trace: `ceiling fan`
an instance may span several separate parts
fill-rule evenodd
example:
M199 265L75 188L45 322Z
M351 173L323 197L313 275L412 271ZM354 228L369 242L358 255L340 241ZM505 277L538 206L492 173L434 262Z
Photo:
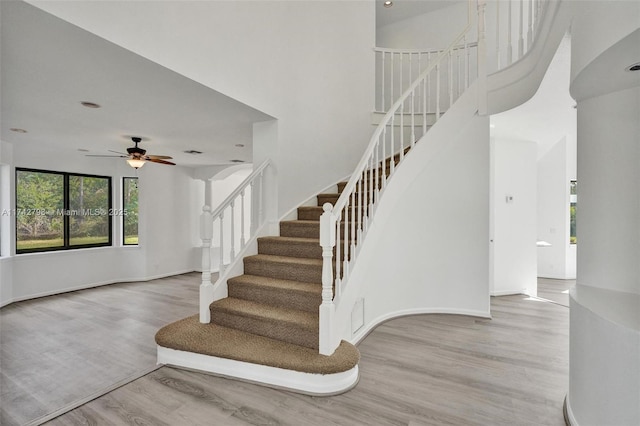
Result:
M133 168L137 169L143 166L147 161L161 164L174 165L176 164L165 160L173 158L169 156L159 155L147 155L146 150L137 146L143 139L139 137L131 137L131 139L135 145L134 147L127 148L127 154L110 150L109 151L120 155L88 155L86 156L99 157L112 157L127 158L127 163Z

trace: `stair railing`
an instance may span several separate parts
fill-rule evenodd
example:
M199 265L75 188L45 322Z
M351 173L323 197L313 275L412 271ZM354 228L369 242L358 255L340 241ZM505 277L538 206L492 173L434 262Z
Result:
M223 276L225 269L225 259L232 263L238 254L244 249L248 241L255 236L256 232L265 221L264 209L265 171L271 164L270 160L265 160L212 212L210 204L206 199L200 219L200 229L202 244L202 281L200 287L200 306L199 313L201 323L210 323L209 305L214 301L214 286L211 280L212 258L211 251L214 232L214 227L218 226L219 234L217 240L219 244L219 276ZM246 220L246 212L251 212L251 219ZM236 236L236 229L240 231ZM236 221L240 222L238 227Z
M319 310L319 354L331 355L339 344L340 338L335 318L335 312L357 256L368 230L371 219L389 178L393 175L396 167L403 161L406 149L413 147L418 138L425 134L432 123L436 122L441 116L467 88L474 77L486 80L486 76L479 73L485 70L484 19L485 0L470 0L467 25L448 47L438 54L434 59L390 108L376 129L364 154L335 204L325 203L320 221L320 242L323 258L322 281L322 303ZM470 68L474 65L467 61L463 70L453 66L454 51L461 45L468 49L474 3L477 3L478 35L477 45L478 51L475 71ZM431 78L435 83L430 94L428 90ZM416 98L421 99L422 105L418 107ZM434 112L428 113L430 105ZM336 261L333 261L334 247Z
M433 59L443 52L443 49L399 49L375 47L376 87L375 112L386 113L399 96L403 94L414 81L414 77L418 76L426 69ZM465 38L462 44L453 47L453 65L459 69L466 66L475 56L473 52L477 46L477 42L468 42ZM426 88L427 96L432 90L432 83L429 75L427 77ZM416 99L418 110L422 107L422 94L420 91ZM429 108L430 104L425 106Z
M495 36L489 36L489 41L496 44L492 48L492 67L489 72L495 72L507 67L521 59L530 50L534 40L538 36L540 22L542 22L549 0L496 0L488 3L487 15L494 21Z

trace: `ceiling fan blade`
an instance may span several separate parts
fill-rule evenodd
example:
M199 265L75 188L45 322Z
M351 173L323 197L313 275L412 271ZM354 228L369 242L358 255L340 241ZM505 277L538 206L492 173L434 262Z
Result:
M177 164L167 161L161 159L149 158L148 161L161 164L174 165L176 165Z
M126 156L128 154L112 150L109 150L107 151L115 153Z
M84 156L93 157L101 157L118 158L128 158L128 156L120 155L93 155L89 154Z
M146 155L147 159L172 159L172 157L163 155Z

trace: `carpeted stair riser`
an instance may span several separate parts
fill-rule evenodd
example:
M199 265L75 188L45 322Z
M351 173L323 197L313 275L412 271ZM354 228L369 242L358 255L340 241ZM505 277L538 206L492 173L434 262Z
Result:
M277 280L270 278L247 275L243 275L228 280L228 293L230 297L261 303L276 307L282 307L283 303L289 308L313 313L317 313L322 300L321 292L322 290L321 285L314 283L308 283L286 280Z
M241 309L242 302L250 306L257 304L237 300L232 298L225 298L212 303L210 308L211 316L211 322L223 326L266 337L314 349L318 348L319 333L318 320L318 315L307 312L288 310L286 319L281 315L261 315L262 309L255 310L251 308ZM281 312L281 308L272 308Z
M322 259L289 259L281 257L262 255L244 257L244 270L245 274L262 276L280 279L299 281L322 284Z
M280 256L285 256L301 258L322 259L322 248L319 244L318 235L314 238L289 238L282 236L280 237L266 237L258 239L258 250L259 254L264 254Z
M284 221L280 223L280 234L284 237L291 237L312 238L319 239L319 235L320 223L317 221ZM344 222L341 222L340 231L340 239L343 240L345 236ZM349 222L349 240L353 236L351 233L351 222ZM356 222L356 234L359 223L360 222Z

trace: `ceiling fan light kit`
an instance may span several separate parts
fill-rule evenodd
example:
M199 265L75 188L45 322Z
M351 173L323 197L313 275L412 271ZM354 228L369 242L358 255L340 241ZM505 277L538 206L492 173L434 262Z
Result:
M127 162L130 166L136 169L138 169L143 166L146 162L146 161L139 159L128 159Z
M159 155L147 155L145 150L137 146L143 139L139 137L130 137L136 146L127 148L127 156L126 154L114 151L110 151L122 155L89 155L87 156L102 157L113 157L126 158L127 163L133 168L138 169L144 165L147 161L161 164L172 165L176 164L165 160L173 158L169 156Z

